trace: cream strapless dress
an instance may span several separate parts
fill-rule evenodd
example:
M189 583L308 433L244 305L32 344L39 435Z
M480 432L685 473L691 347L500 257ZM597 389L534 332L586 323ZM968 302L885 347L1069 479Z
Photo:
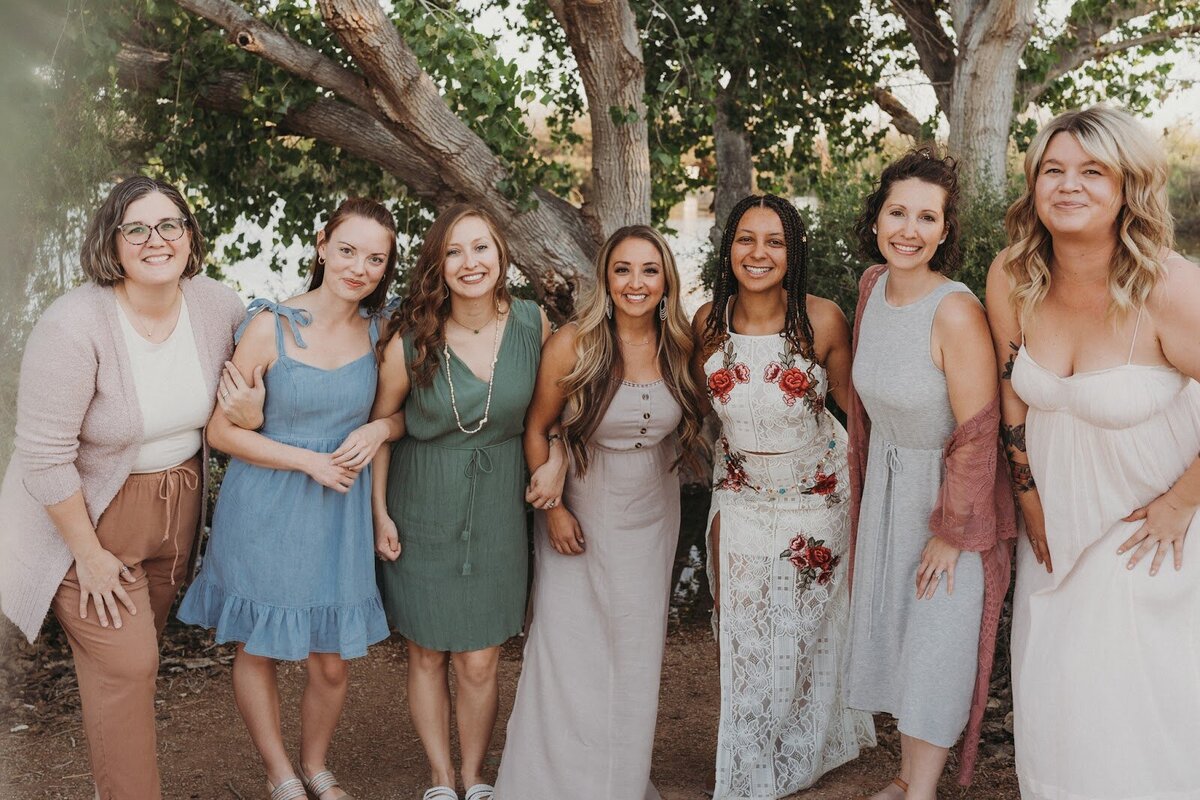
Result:
M1036 561L1025 537L1019 540L1012 639L1012 661L1017 771L1024 800L1200 800L1200 514L1193 520L1186 540L1183 569L1176 572L1169 557L1155 577L1149 576L1149 556L1131 572L1115 550L1140 524L1120 521L1167 490L1200 453L1200 385L1171 367L1128 364L1061 377L1040 366L1021 346L1012 375L1013 388L1029 408L1026 429L1029 460L1040 493L1054 572L1049 575Z

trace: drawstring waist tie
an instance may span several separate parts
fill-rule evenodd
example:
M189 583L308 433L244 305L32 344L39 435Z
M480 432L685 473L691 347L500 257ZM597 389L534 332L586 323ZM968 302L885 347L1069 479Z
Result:
M200 484L199 474L187 465L189 461L163 471L159 473L158 498L166 503L165 521L162 540L165 543L171 536L173 514L178 497L185 489L190 492L196 491ZM179 555L178 530L173 537L174 551L171 572L171 585L175 585L175 572Z

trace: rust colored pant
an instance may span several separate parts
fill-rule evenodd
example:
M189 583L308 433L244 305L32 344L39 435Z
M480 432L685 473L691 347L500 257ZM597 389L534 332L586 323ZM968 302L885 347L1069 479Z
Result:
M200 505L199 456L163 472L131 475L100 519L96 529L100 544L131 568L135 583L121 582L137 609L136 616L120 605L122 628L101 627L94 605L90 600L86 620L79 617L80 588L73 564L54 597L53 611L67 634L73 654L80 692L83 719L94 780L101 800L158 800L162 797L156 757L155 688L158 665L158 639L186 569L199 519Z

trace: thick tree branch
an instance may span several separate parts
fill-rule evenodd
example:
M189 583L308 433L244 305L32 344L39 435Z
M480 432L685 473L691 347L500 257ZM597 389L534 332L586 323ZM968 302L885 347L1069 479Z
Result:
M229 0L178 0L179 6L213 23L226 31L230 42L247 51L263 58L290 73L311 81L333 92L354 105L375 115L379 113L365 81L360 76L320 53L299 43L269 26Z
M926 138L920 122L895 95L883 86L875 86L872 91L872 95L879 108L890 116L892 126L899 132L910 137L919 142Z
M415 54L403 39L377 0L320 0L319 4L325 23L362 70L377 104L388 120L400 127L415 148L440 166L448 183L459 186L462 196L482 195L488 210L498 215L515 214L515 204L494 188L508 177L507 171L486 143L449 109L432 79L420 66ZM481 186L491 186L491 191L479 193Z
M464 199L454 186L445 181L443 169L407 144L391 128L362 109L332 98L319 98L306 107L287 112L274 127L263 126L263 136L294 135L319 140L372 163L401 179L418 197L439 208ZM591 273L578 267L590 260L591 250L579 251L573 241L563 237L561 224L583 235L579 211L547 191L537 189L538 209L513 219L501 219L512 231L509 241L514 263L529 281L553 317L561 321L569 313L576 283L588 280ZM125 45L117 56L118 78L123 88L154 94L169 78L172 56L133 45ZM246 114L245 90L254 83L251 75L229 70L214 74L210 82L192 99L199 107L236 116Z
M892 5L903 18L917 54L921 68L931 82L941 107L946 110L950 105L957 48L938 18L932 0L892 0Z
M1101 43L1096 41L1067 50L1061 50L1059 60L1051 66L1040 80L1027 82L1028 76L1022 81L1018 94L1018 107L1023 108L1030 103L1035 102L1059 79L1090 61L1101 61L1118 53L1156 43L1200 35L1200 22L1152 32L1145 35L1110 43Z
M592 164L590 185L585 196L584 214L597 237L604 238L622 225L650 222L649 141L645 100L645 70L636 18L627 0L547 0L548 5L563 29L579 69L587 99L592 137Z
M434 205L445 205L455 200L447 187L438 180L439 175L435 166L415 153L378 121L362 110L331 98L319 98L304 108L290 111L272 128L264 126L263 135L294 135L316 139L347 151L401 177L417 196ZM169 77L171 55L126 44L117 54L118 78L123 87L138 92L155 93ZM235 116L247 113L246 91L253 81L251 76L232 70L215 73L201 92L192 98L202 108Z
M296 126L293 132L334 144L383 167L410 186L416 194L439 208L461 201L474 202L494 215L506 229L514 264L524 272L554 318L561 319L570 311L577 286L593 280L588 265L598 243L579 210L542 188L532 190L537 206L522 213L501 188L510 175L491 148L446 106L439 91L376 0L320 0L324 21L362 70L362 76L262 23L230 0L177 0L181 6L228 30L232 42L293 74L330 90L354 106L321 102L284 116L284 127ZM325 124L334 119L345 126L339 130ZM241 114L243 105L221 110ZM362 113L354 118L346 115L355 107ZM363 130L364 145L355 144ZM396 153L386 154L380 149L394 148Z

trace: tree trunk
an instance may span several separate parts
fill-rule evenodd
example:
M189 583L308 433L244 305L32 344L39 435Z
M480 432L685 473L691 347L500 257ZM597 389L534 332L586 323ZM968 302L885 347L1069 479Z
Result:
M716 99L713 129L716 166L716 181L714 201L714 223L708 234L715 251L719 249L726 221L736 203L753 192L753 155L749 137L741 121L737 116L734 104L734 79L727 86L719 90Z
M651 195L647 110L645 103L645 69L635 15L626 0L548 0L548 5L563 29L578 66L587 99L592 138L590 182L586 188L583 215L596 238L601 241L623 225L650 223Z
M984 4L967 0L956 0L950 5L958 43L948 106L942 106L948 120L950 153L958 160L964 196L971 198L983 191L1000 197L1004 193L1007 170L1007 149L1012 121L1020 58L1033 31L1035 0L1006 0Z

